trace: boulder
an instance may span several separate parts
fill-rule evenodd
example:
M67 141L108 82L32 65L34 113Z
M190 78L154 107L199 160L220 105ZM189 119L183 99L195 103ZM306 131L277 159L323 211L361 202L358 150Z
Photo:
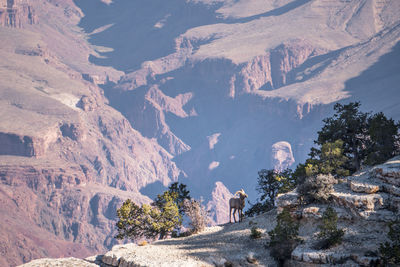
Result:
M19 266L22 267L45 267L49 266L66 267L76 266L83 267L98 267L98 265L84 260L71 257L69 258L58 258L60 259L45 258L34 260L28 263Z
M293 190L293 191L283 194L278 194L275 201L275 205L277 206L278 210L278 212L284 210L282 209L286 207L289 208L293 208L299 205L300 203L298 197L299 199L299 195L296 190Z
M322 212L320 207L312 206L311 207L307 207L302 210L301 215L302 218L309 218L318 219L322 218Z
M134 249L138 246L137 245L133 243L128 243L130 244L121 245L117 245L113 247L111 251L107 252L102 258L101 261L106 264L113 266L120 266L120 262L123 257L128 256L133 253L134 253Z
M333 192L331 195L334 201L337 205L346 207L352 211L372 211L376 209L382 208L384 205L384 197L380 194L370 194L366 195L360 194L352 194L348 192Z
M380 189L379 185L377 185L365 183L354 181L350 181L350 187L353 192L363 193L372 194L378 192Z

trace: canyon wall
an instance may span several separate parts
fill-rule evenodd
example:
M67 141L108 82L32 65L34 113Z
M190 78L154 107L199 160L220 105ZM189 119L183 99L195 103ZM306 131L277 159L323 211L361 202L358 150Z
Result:
M368 110L387 112L397 120L400 115L398 107L400 14L400 1L337 1L276 1L263 5L256 1L186 1L182 0L118 1L31 0L14 2L12 8L0 6L0 116L0 190L1 214L5 219L1 226L1 265L16 265L38 257L81 256L103 252L117 242L113 237L115 229L115 210L128 197L140 204L152 201L147 195L154 195L175 180L187 184L192 196L204 199L205 205L210 208L214 223L227 223L227 201L237 189L244 188L253 204L256 199L257 172L261 169L292 167L306 158L322 119L331 115L334 103L361 100Z

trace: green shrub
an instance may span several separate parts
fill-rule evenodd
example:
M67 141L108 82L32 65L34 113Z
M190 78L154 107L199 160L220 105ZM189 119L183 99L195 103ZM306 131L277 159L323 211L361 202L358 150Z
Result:
M389 223L389 227L388 238L389 238L391 242L386 242L380 245L379 251L381 256L382 261L384 262L385 266L389 265L390 266L399 266L400 264L400 220L398 220Z
M302 201L307 203L318 202L326 202L330 199L330 194L333 190L333 186L337 181L332 175L328 174L320 174L318 175L306 177L303 183L299 185L297 190L299 194Z
M158 195L155 200L153 204L154 205L160 207L164 206L165 200L164 195L167 193L172 196L179 210L180 215L184 216L184 209L183 205L185 200L189 200L191 199L189 190L187 190L187 186L184 184L176 182L173 183L169 185L167 192L166 190L162 195Z
M251 228L251 232L250 237L253 239L258 239L262 237L262 232L255 226L254 226Z
M317 246L319 250L320 249L326 249L341 243L344 234L344 230L342 229L338 229L337 226L337 221L338 219L336 211L332 208L330 207L329 206L323 214L322 219L322 225L319 226L320 230L320 232L318 235L319 238L322 239Z
M182 224L182 217L179 212L179 210L174 198L175 194L170 194L168 190L162 195L157 196L161 202L150 205L144 204L140 207L128 198L117 211L118 222L116 224L118 232L116 236L117 239L123 239L128 238L134 240L142 237L151 238L157 238L161 239L165 238L172 233L171 232Z
M277 225L272 231L268 232L271 238L270 243L270 253L281 265L286 259L290 259L292 251L293 251L300 241L298 236L299 224L296 220L292 218L290 213L288 209L284 209L277 217Z

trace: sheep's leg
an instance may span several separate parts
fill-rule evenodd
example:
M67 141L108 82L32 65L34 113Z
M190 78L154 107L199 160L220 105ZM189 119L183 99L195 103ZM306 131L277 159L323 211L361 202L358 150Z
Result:
M232 207L230 207L230 212L229 216L230 222L231 224L231 219Z
M240 208L238 211L239 220L239 224L242 220L242 211Z
M236 224L236 215L235 215L237 210L235 207L233 213L234 221Z

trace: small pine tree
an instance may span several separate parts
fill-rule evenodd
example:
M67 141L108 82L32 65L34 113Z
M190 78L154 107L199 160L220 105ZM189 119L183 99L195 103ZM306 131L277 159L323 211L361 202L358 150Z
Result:
M182 216L184 213L184 209L183 204L186 199L189 200L191 199L190 195L190 191L185 188L188 187L184 184L180 184L182 183L174 182L176 183L173 183L169 186L167 191L166 191L161 195L157 195L157 196L154 202L154 205L160 208L161 207L165 204L165 200L166 194L167 194L172 197L174 202L175 202L179 209L179 212Z
M386 242L380 245L379 251L381 255L381 258L386 266L399 266L400 264L400 220L398 220L389 223L389 227L388 238L389 238L391 242Z
M180 214L174 198L175 194L171 194L167 191L162 195L158 195L159 201L150 205L144 204L140 207L128 198L117 211L118 221L116 224L118 232L116 236L117 239L123 239L128 238L134 240L141 237L162 239L166 237L176 228L182 224L182 217Z
M273 257L282 265L284 260L290 258L292 252L299 242L300 240L298 236L299 223L295 221L292 217L289 210L285 208L277 217L277 225L273 230L268 232L270 236L270 252Z
M261 194L260 201L254 204L246 211L245 215L251 216L265 212L269 211L274 207L274 203L277 195L281 193L285 193L293 190L296 186L296 179L294 178L290 169L287 169L281 172L278 172L272 169L270 170L263 169L258 172L258 180L257 191Z
M322 225L319 226L320 230L320 232L318 235L319 238L322 239L318 246L318 247L322 249L326 249L331 247L342 242L342 239L344 234L344 230L342 229L338 229L337 227L337 223L338 217L336 211L332 208L330 207L329 206L323 214L322 219Z
M343 153L343 141L339 139L334 142L330 143L328 142L322 145L321 150L320 160L319 173L324 174L332 174L333 176L337 176L341 177L350 175L349 170L346 170L344 167L348 159Z
M381 112L376 114L375 114L368 119L368 132L371 140L371 144L368 148L368 153L366 161L367 165L374 165L382 163L392 157L398 152L397 149L396 144L399 140L398 134L399 124L396 125L393 119L389 119Z
M175 201L179 209L180 214L183 215L184 213L184 205L183 205L185 200L191 200L190 192L191 191L187 190L187 186L184 184L176 182L174 182L168 187L168 191L172 193L176 193L176 197Z

